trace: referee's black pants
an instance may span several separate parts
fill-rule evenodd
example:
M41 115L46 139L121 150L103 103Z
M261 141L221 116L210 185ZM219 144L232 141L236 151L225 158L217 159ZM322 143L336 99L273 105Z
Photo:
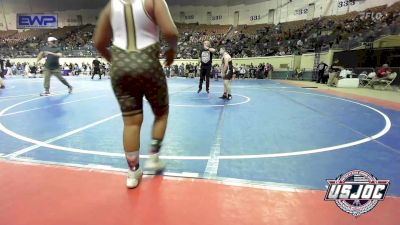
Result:
M206 80L206 91L209 91L209 86L211 67L204 67L206 68L201 68L200 73L200 75L199 90L203 89L202 88L202 87L204 79Z

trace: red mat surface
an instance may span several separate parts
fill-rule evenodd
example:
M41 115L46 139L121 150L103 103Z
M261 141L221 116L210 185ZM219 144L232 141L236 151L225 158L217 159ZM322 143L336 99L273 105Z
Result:
M357 218L343 212L332 202L324 202L325 191L295 190L288 191L227 185L214 181L160 177L145 177L138 189L130 190L125 188L125 176L121 174L83 170L74 168L19 164L0 160L0 225L123 225L127 224L150 225L229 225L237 224L244 225L259 225L263 224L274 225L337 225L341 224L398 225L400 212L400 198L388 197L372 211Z

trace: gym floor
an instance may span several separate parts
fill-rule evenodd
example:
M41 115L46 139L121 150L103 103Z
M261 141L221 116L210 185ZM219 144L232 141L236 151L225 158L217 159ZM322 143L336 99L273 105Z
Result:
M169 78L170 114L168 129L161 153L168 166L163 176L146 175L137 189L129 190L124 187L126 166L122 146L122 119L108 79L99 80L86 77L67 78L74 87L74 93L68 96L67 89L53 77L52 82L52 96L40 97L43 79L10 78L5 80L7 88L0 91L0 214L1 224L187 224L398 224L397 216L400 212L400 107L400 92L365 89L338 89L304 81L256 80L233 80L233 99L229 101L219 99L223 91L222 81L211 81L211 94L197 93L198 79ZM381 179L389 179L391 183L386 199L372 211L357 218L343 212L332 202L323 201L328 180L353 169L362 169ZM142 159L146 159L150 141L150 131L153 118L147 102L144 108L145 120L143 124L141 149Z

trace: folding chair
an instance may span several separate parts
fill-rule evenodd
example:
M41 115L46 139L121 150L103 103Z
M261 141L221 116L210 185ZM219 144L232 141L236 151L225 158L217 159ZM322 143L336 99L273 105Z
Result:
M372 89L372 82L376 80L376 73L374 72L369 73L368 75L364 74L360 74L359 78L360 80L360 87L371 87Z
M367 73L362 72L364 73L359 74L358 79L359 77L359 87L365 87L366 84L368 84L369 80Z
M378 80L377 79L377 83L385 85L384 86L382 89L383 90L384 90L389 87L390 87L390 86L396 78L397 77L397 73L395 72L393 73L392 73L386 77L382 78Z

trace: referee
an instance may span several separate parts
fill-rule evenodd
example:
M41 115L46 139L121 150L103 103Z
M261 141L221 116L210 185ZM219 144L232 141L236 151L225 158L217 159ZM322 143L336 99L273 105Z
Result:
M209 93L209 80L211 71L213 54L217 51L215 49L210 47L210 42L208 41L204 41L203 45L203 49L200 53L200 64L201 62L200 71L200 77L198 93L200 93L201 92L204 79L206 80L206 92Z

